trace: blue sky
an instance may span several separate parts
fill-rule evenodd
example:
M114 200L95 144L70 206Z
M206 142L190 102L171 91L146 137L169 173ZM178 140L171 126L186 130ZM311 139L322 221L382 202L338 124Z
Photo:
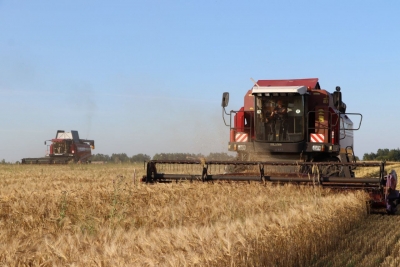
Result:
M220 104L222 92L230 91L229 111L239 109L243 104L243 97L252 84L251 79L284 79L318 77L322 87L332 92L337 85L341 86L348 112L363 113L363 122L360 130L355 133L355 153L361 157L380 148L399 149L397 109L400 55L399 50L400 2L394 1L159 1L0 1L0 159L15 161L25 157L43 156L46 149L43 142L54 137L57 130L78 130L82 138L94 139L96 143L95 153L126 153L130 156L140 153L151 155L162 152L186 152L193 153L226 152L229 132L223 122Z

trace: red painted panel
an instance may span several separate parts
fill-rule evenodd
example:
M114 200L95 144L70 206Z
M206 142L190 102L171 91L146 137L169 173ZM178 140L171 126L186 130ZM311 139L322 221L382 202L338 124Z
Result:
M319 89L319 87L318 78L307 78L305 79L296 79L276 80L258 80L257 83L260 86L305 86L307 87Z
M234 119L234 125L235 127L237 132L243 132L244 130L244 125L245 122L244 117L244 109L243 107L235 114Z
M329 111L331 114L331 129L333 132L333 142L331 139L331 143L336 144L340 143L339 142L339 127L340 123L338 115L337 115L331 107L329 107ZM331 138L332 140L332 135Z
M254 96L252 94L252 89L250 89L246 94L244 97L244 110L246 111L250 111L254 112Z

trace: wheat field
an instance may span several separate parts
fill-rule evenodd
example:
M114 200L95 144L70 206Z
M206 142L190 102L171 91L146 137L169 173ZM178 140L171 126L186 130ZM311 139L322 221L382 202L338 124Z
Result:
M292 185L277 186L266 183L200 183L143 184L139 180L144 173L143 164L133 165L105 164L101 165L74 165L54 166L20 165L0 165L0 266L347 266L397 266L399 262L400 231L394 227L390 233L385 231L386 227L398 223L397 216L368 215L366 203L368 195L361 191L339 193L317 187L304 187ZM382 230L382 236L375 233Z

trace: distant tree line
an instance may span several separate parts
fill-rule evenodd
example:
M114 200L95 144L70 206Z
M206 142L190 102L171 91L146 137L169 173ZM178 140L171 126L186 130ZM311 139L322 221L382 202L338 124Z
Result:
M229 155L226 153L210 153L207 157L202 154L181 153L158 153L160 154L156 154L153 156L153 160L194 160L204 158L207 160L232 160L236 157L234 156Z
M111 156L103 154L93 154L91 157L91 161L100 161L112 163L132 163L148 161L152 159L154 160L193 160L203 158L207 160L232 160L236 157L229 155L226 153L210 153L207 157L201 154L185 153L159 153L155 154L152 158L148 155L144 154L137 154L130 157L125 153L118 153L120 154L113 153Z
M363 157L363 160L368 161L380 161L384 160L389 161L400 161L400 150L399 148L397 149L390 149L392 150L386 149L378 149L377 153L365 153Z
M150 160L152 158L148 155L144 154L137 154L131 157L127 156L127 154L125 153L118 153L120 154L113 153L111 156L102 154L95 154L91 156L91 161L100 161L114 163L129 163L142 162Z

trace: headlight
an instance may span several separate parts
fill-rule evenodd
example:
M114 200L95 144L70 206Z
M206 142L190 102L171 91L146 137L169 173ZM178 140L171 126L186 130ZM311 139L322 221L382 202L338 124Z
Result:
M313 145L312 148L313 151L322 151L322 146L320 145Z
M244 151L245 149L246 151L246 145L238 145L238 150Z

